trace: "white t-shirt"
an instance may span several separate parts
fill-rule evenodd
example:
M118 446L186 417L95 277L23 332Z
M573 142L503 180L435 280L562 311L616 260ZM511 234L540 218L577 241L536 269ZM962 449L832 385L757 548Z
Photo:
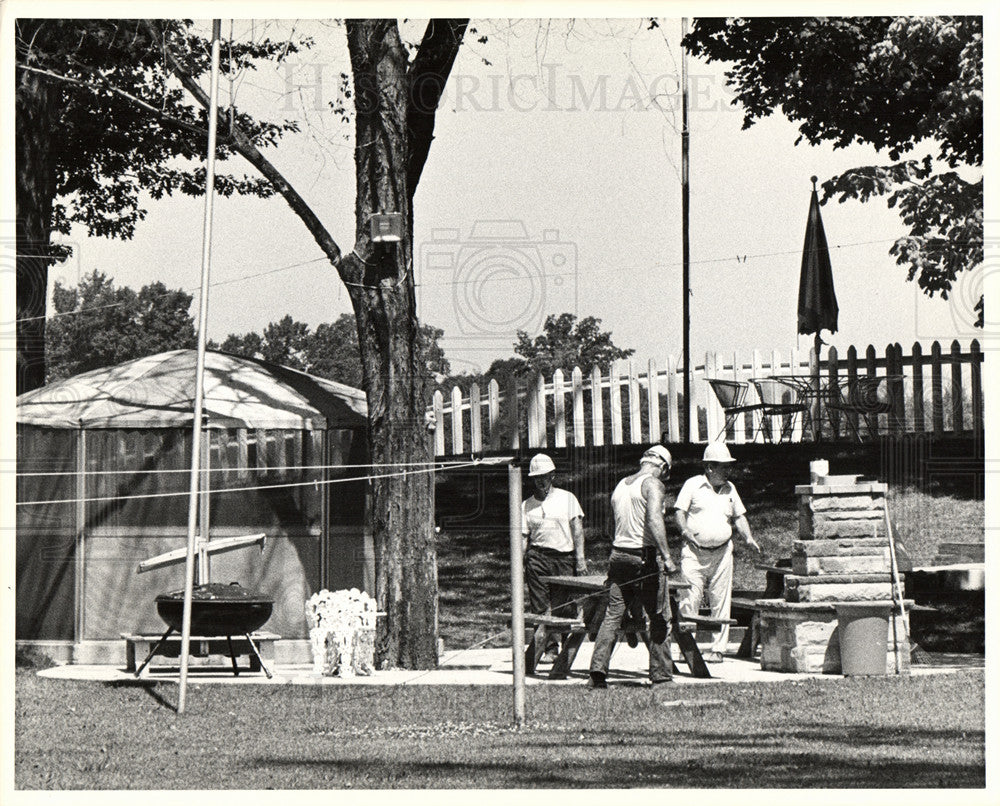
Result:
M574 518L582 518L584 513L576 497L568 491L553 487L546 498L542 502L533 496L522 502L522 533L528 536L529 546L541 547L561 552L572 552L574 548L570 523Z
M727 480L717 493L706 476L703 474L689 479L682 486L673 508L687 513L687 524L694 537L694 542L704 548L714 548L724 544L732 538L732 521L747 512L734 486Z

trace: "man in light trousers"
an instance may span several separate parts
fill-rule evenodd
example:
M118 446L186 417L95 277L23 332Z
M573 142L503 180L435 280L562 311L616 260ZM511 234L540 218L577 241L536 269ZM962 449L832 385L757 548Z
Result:
M693 615L698 613L703 596L707 592L712 618L730 619L733 571L733 550L732 539L734 529L752 550L760 552L760 546L753 538L745 515L746 510L733 484L728 481L729 470L734 460L725 443L710 443L706 448L703 457L704 474L690 478L683 485L674 504L676 520L684 541L681 552L681 574L691 587L682 591L679 606L682 614ZM729 641L729 625L723 625L704 658L709 663L720 663Z

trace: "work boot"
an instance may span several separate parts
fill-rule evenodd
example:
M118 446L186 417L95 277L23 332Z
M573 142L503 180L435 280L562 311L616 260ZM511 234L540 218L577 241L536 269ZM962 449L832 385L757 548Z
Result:
M601 672L592 671L590 674L590 678L587 685L588 689L607 689L606 674Z

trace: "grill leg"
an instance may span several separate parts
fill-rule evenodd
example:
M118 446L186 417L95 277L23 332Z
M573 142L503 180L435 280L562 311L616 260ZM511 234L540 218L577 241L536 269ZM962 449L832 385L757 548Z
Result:
M256 658L267 678L270 679L274 676L272 674L264 663L260 654L249 633L246 633L245 635L252 653Z
M239 677L239 669L237 661L237 657L232 643L231 636L227 635L226 638L228 647L233 669L234 676Z
M174 628L171 625L152 648L140 666L134 671L134 676L138 678L149 662L169 636L174 632Z

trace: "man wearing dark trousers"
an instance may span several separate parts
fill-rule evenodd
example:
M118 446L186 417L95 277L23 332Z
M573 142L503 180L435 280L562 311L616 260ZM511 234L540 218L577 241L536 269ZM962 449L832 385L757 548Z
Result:
M522 526L525 580L527 585L530 612L544 614L550 610L553 616L574 617L575 609L566 600L553 601L547 584L541 577L561 575L583 575L587 572L582 524L583 511L576 497L567 490L554 487L555 466L550 457L540 453L531 459L528 474L534 484L535 494L522 503ZM558 643L555 636L551 636L541 660L547 662L554 661L558 651Z
M611 654L626 611L635 612L640 605L649 618L649 676L653 686L672 681L672 663L670 653L670 607L667 575L675 571L667 546L664 518L665 480L669 476L672 459L666 447L655 445L641 456L639 471L619 482L612 495L612 509L616 520L606 584L608 591L607 611L598 633L591 662L589 687L596 689L607 688L606 680Z

